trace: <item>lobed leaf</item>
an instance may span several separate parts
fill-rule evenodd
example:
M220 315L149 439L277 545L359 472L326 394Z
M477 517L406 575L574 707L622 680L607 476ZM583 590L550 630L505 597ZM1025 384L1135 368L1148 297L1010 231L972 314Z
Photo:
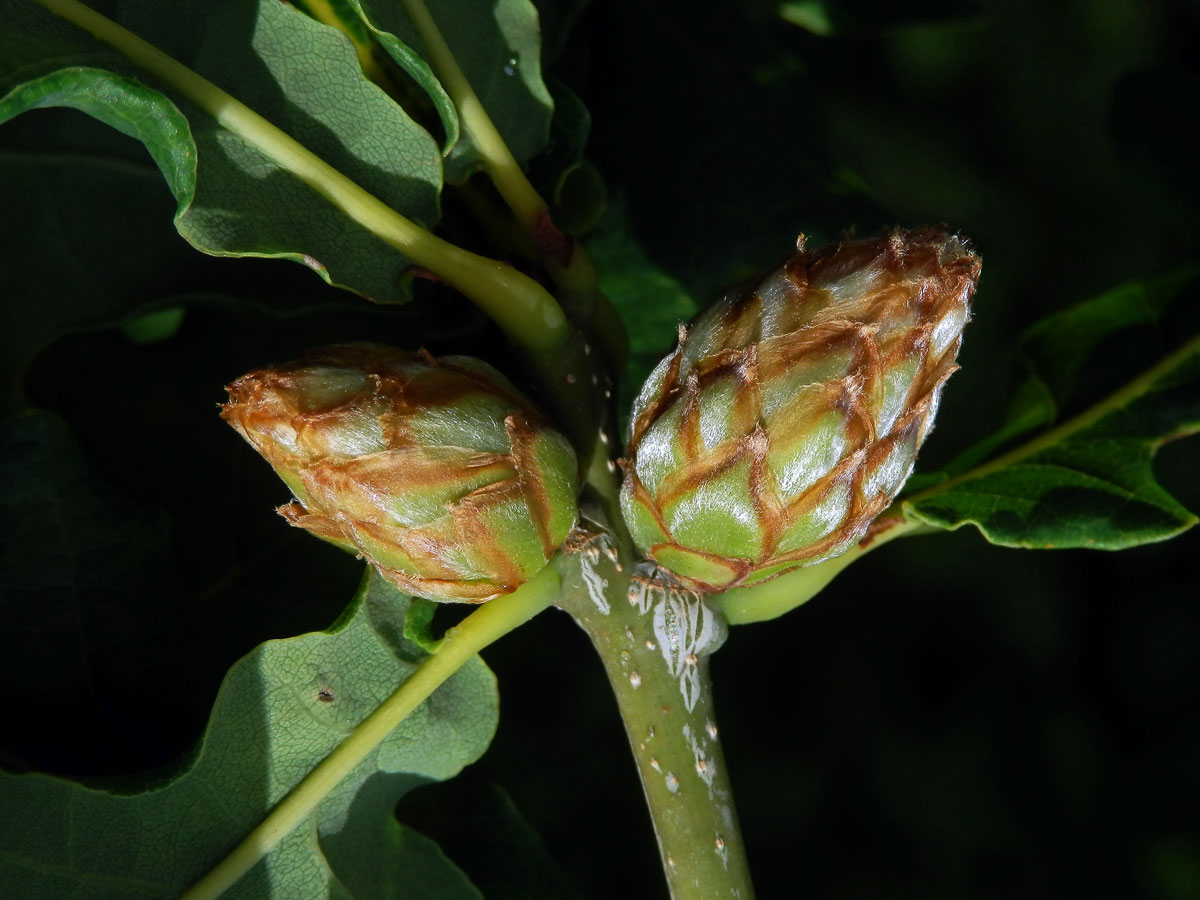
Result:
M600 289L612 299L625 323L630 342L630 359L619 385L628 396L618 397L618 408L623 416L627 415L632 401L652 369L673 347L678 335L678 326L688 321L701 309L693 295L664 267L651 258L634 232L625 200L621 197L613 199L601 224L587 237L586 246L597 266Z
M1016 437L1056 421L1074 388L1081 369L1102 341L1118 331L1136 326L1157 324L1169 305L1200 272L1196 266L1182 266L1156 278L1126 282L1100 295L1040 319L1022 334L1017 344L1016 353L1022 375L1013 388L1004 423L995 432L963 452L939 472L914 476L909 489L918 489L967 471L992 456Z
M902 506L906 516L933 527L952 529L973 523L990 542L1012 547L1122 549L1172 537L1196 524L1197 518L1156 482L1152 465L1155 452L1166 442L1200 432L1200 337L1196 337L1124 388L1077 417L995 461L909 498Z
M139 69L119 53L30 0L19 0L10 7L0 44L0 123L30 109L58 106L77 108L141 140L161 169L177 201L176 228L195 248L214 255L280 257L302 262L331 283L382 301L406 300L408 260L355 223L245 139L222 127L212 116ZM428 225L437 220L442 168L434 139L376 86L365 79L349 42L341 32L318 23L287 4L264 0L251 4L227 0L201 5L165 5L145 0L120 0L102 9L138 35L238 98L361 186L410 219Z
M27 898L159 898L177 895L216 863L359 722L412 673L427 654L404 635L409 600L369 570L350 608L328 631L264 643L232 667L220 689L204 737L178 770L156 784L122 787L87 785L39 774L0 774L0 895ZM484 752L496 727L498 706L494 678L478 658L458 672L381 743L363 763L325 798L305 827L297 828L224 896L232 898L456 898L480 900L481 895L433 843L395 821L392 811L398 799L418 784L449 778Z

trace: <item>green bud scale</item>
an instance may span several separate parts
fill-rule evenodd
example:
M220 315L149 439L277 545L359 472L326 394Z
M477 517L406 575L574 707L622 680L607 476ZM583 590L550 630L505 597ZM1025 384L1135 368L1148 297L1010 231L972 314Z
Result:
M276 469L296 498L278 510L289 522L366 559L389 580L409 593L435 600L479 602L514 590L540 570L572 530L576 519L577 463L571 446L496 369L476 359L455 356L439 359L365 343L314 350L293 363L251 371L228 386L230 400L221 415Z
M802 237L793 258L746 287L731 292L705 311L645 382L633 407L621 499L625 518L637 547L691 588L709 593L761 581L793 568L837 556L859 539L900 490L932 425L943 384L953 371L981 260L960 239L936 229L920 229L804 250Z

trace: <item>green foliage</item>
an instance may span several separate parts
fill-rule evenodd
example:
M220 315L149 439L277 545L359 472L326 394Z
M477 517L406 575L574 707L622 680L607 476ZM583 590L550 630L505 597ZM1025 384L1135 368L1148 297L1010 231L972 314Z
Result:
M548 140L553 103L541 76L540 48L536 10L530 0L500 0L485 13L452 0L428 3L429 11L470 84L499 129L504 140L519 162L526 163L542 149ZM481 164L479 150L472 136L464 131L442 85L426 63L431 57L404 6L397 2L357 2L352 4L375 34L382 36L382 45L428 95L436 107L446 134L444 177L450 183L462 183Z
M1170 538L1195 525L1199 520L1156 482L1151 465L1154 454L1166 442L1200 432L1200 338L1196 338L1133 384L1083 415L1012 453L904 503L906 513L925 523L946 529L974 523L989 540L1002 545L1051 549L1076 547L1117 550Z
M344 615L328 631L265 643L232 667L223 684L204 735L179 768L148 786L87 785L36 774L0 776L0 893L14 897L156 898L176 895L203 874L356 725L414 671L427 653L403 636L408 599L370 572ZM479 898L480 894L431 842L396 822L391 812L400 796L425 781L450 778L484 751L496 726L497 698L492 674L478 660L464 668L376 749L374 754L328 795L306 826L295 830L226 896L232 897ZM91 549L102 562L109 554L97 545ZM37 810L36 828L31 828L27 810ZM38 422L35 431L55 428Z
M30 0L3 0L0 36L0 410L0 621L10 704L0 776L0 895L170 897L212 866L364 715L440 645L433 611L369 580L338 624L322 634L360 570L348 555L292 539L270 510L287 496L214 417L221 385L248 369L330 340L362 339L484 356L518 380L529 374L480 314L442 285L411 280L411 263L175 90ZM939 530L973 524L1000 546L1129 547L1177 535L1196 522L1195 439L1199 371L1195 275L1199 201L1183 111L1195 107L1196 72L1185 51L1200 26L1189 3L876 2L598 4L440 1L430 6L474 88L566 231L580 233L629 332L633 358L615 388L618 417L684 322L717 292L786 257L801 230L813 246L851 229L943 222L973 238L986 264L963 355L906 501L913 520ZM720 657L718 705L758 880L767 896L801 879L818 896L1193 895L1200 848L1188 826L1197 799L1195 536L1126 554L1014 554L963 531L895 543L839 575L823 602L766 626L735 630ZM236 890L237 896L472 897L622 895L660 878L627 751L582 640L567 621L541 619L495 651L506 689L506 724L459 794L435 784L484 752L496 723L495 685L478 660L444 688ZM400 1L332 0L344 32L301 14L321 4L95 0L95 6L230 93L398 211L458 243L528 267L465 211L463 185L480 160ZM429 827L453 861L391 814L399 797ZM372 307L274 259L301 261L331 283L393 306ZM198 744L218 677L232 664Z
M989 541L1007 546L1058 549L1074 547L1115 550L1170 538L1195 525L1198 519L1156 482L1152 467L1153 457L1163 444L1200 431L1200 338L1195 338L1140 377L1085 412L1018 449L971 470L967 463L987 458L990 452L1036 425L1053 422L1075 386L1081 369L1101 342L1134 326L1158 323L1170 301L1197 274L1191 266L1145 284L1130 283L1038 321L1025 332L1018 347L1028 374L1017 386L1005 425L940 472L921 482L936 484L905 502L905 513L922 522L946 529L974 523Z
M81 109L140 137L162 170L178 203L175 223L181 235L199 250L216 255L280 257L304 263L328 281L381 301L405 300L408 261L348 219L310 187L172 89L161 86L114 51L29 0L19 0L9 17L0 56L6 72L0 79L0 122L34 107L67 106ZM160 4L133 2L118 4L126 26L236 96L367 189L415 221L431 225L437 220L442 168L433 138L364 77L344 36L282 3L183 6L164 17Z

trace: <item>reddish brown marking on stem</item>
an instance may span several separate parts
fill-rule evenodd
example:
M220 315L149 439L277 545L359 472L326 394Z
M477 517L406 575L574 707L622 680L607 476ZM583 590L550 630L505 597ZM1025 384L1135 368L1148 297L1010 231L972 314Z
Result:
M561 231L553 222L548 210L542 210L535 218L532 230L532 237L539 251L552 259L563 268L569 267L573 258L575 247L575 239Z

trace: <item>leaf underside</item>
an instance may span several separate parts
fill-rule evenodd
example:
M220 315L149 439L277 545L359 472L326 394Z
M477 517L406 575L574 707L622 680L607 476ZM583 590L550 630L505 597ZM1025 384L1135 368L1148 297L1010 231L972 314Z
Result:
M219 861L302 778L411 673L427 654L403 635L409 599L369 572L347 613L329 630L262 644L230 669L218 694L205 735L178 771L153 785L118 790L37 774L0 774L0 897L135 900L176 896ZM448 681L327 796L314 813L223 896L231 898L456 898L480 900L481 895L432 842L397 822L392 814L398 798L422 783L450 778L484 752L497 724L498 706L494 677L477 658Z

